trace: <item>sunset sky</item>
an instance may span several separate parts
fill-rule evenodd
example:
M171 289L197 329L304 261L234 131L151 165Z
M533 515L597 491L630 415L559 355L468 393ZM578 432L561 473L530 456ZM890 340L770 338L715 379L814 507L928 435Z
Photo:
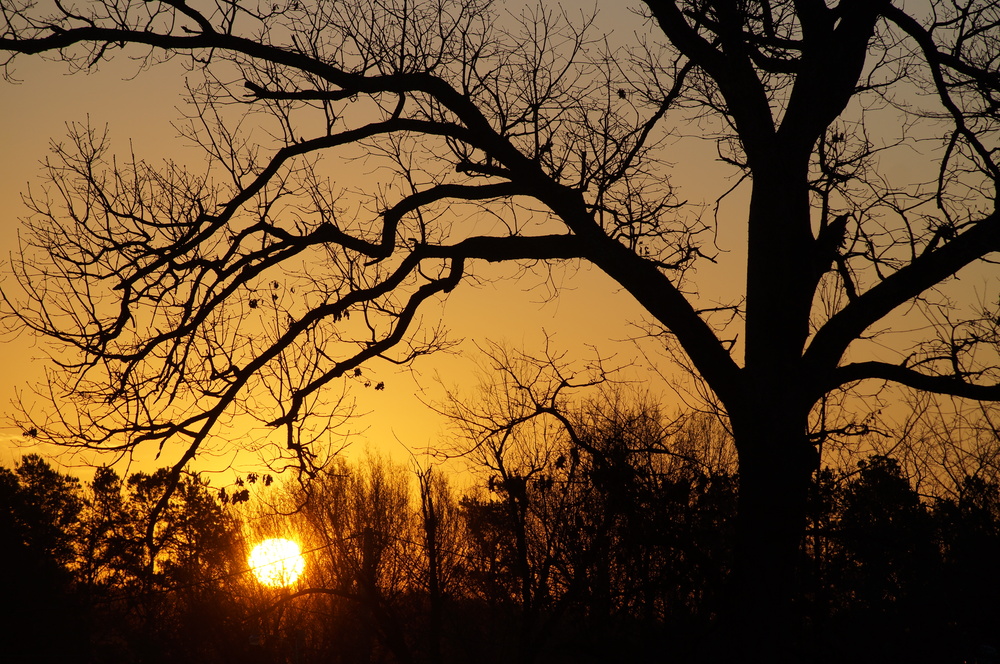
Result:
M357 447L368 446L405 458L409 453L438 443L448 435L443 420L420 405L416 392L423 388L425 399L438 399L436 375L447 385L472 390L476 339L507 343L513 349L537 350L548 333L555 349L572 358L589 359L594 344L605 357L616 356L612 364L639 363L625 375L662 395L668 411L679 406L652 369L670 370L665 358L655 356L655 341L638 345L628 340L640 333L632 324L643 320L641 309L602 274L588 266L568 266L554 271L558 296L551 299L539 273L515 280L516 267L477 267L477 273L486 277L486 285L464 284L449 296L443 311L427 308L425 316L443 315L452 337L466 339L457 356L427 358L414 365L418 377L386 365L371 367L386 384L385 392L360 391L359 411L371 411L351 428L365 432L352 439ZM38 186L48 143L65 135L66 122L89 122L97 128L108 124L117 154L126 154L131 147L139 157L154 162L166 158L197 163L201 158L197 150L185 145L170 124L180 116L184 75L179 63L170 63L136 75L136 65L119 56L95 73L66 75L64 64L23 57L15 71L22 84L4 83L0 115L3 157L0 164L0 247L4 256L17 248L18 220L26 212L18 196L28 186ZM691 280L701 302L707 305L737 301L744 273L742 214L747 186L743 184L720 207L715 253L717 265L703 261ZM681 136L671 143L672 183L679 188L679 199L705 204L704 215L711 218L713 201L736 183L731 170L718 163L714 142L702 138L705 126L680 125ZM15 392L42 378L44 349L36 340L23 335L0 346L5 377L0 389L1 409L8 414ZM628 36L635 26L634 19L620 10L604 10L598 23L617 36ZM923 177L926 164L911 153L889 153L885 156L901 176ZM995 280L984 271L968 276L959 288L973 293L972 302L989 299ZM24 440L17 429L3 428L0 463L8 464L23 451L16 442ZM229 466L232 456L224 455L199 462L213 468ZM168 449L156 465L172 464L175 458ZM136 458L141 464L155 463L141 449ZM891 118L876 121L892 135ZM48 407L37 400L31 407L38 412ZM246 437L260 436L260 432L247 431ZM238 463L253 463L243 456Z
M570 266L554 271L559 297L550 298L541 273L516 280L517 268L477 266L477 273L489 276L489 283L476 287L466 283L449 296L443 314L452 337L465 339L457 356L426 358L415 365L417 376L390 366L371 366L386 383L386 391L359 390L359 411L370 411L351 428L364 432L353 439L357 449L366 446L403 458L429 445L433 446L448 435L444 421L422 406L414 393L423 388L426 399L438 399L437 376L449 387L474 388L475 342L487 339L508 344L512 349L537 350L549 334L555 350L585 361L593 358L592 344L615 365L643 361L640 348L628 340L640 333L632 324L642 320L641 310L607 278L588 266ZM19 195L29 186L38 187L50 142L65 137L67 122L88 122L97 127L108 125L116 154L126 155L130 148L141 158L154 162L167 158L201 162L199 151L185 145L171 125L180 115L185 73L175 62L135 75L136 65L119 57L95 73L67 75L64 64L23 57L15 71L21 84L2 83L4 90L0 111L3 158L0 162L0 247L5 258L17 248L19 220L26 212ZM39 341L23 334L0 345L5 377L0 389L0 405L9 420L14 395L43 377L45 349ZM678 179L696 192L709 180L716 187L732 184L712 177L714 154L710 148L688 154ZM740 254L723 254L719 269L709 265L703 272L725 291L731 276L742 274ZM7 426L2 431L0 463L8 465L26 450L20 430ZM630 380L649 381L654 392L662 392L663 386L647 364L622 373ZM164 465L175 461L168 448L159 461L149 459L153 450L139 451L135 459L141 464ZM199 459L200 467L226 467L232 458ZM60 458L67 467L95 461L89 456ZM38 413L49 406L36 399L32 407ZM240 462L252 464L251 458L243 455Z
M877 662L891 651L902 661L993 662L1000 643L1000 268L1000 2L933 0L732 2L728 0L19 0L0 3L0 226L0 564L19 573L2 588L17 609L8 650L17 661L223 661L575 662L645 661L651 652L678 662Z

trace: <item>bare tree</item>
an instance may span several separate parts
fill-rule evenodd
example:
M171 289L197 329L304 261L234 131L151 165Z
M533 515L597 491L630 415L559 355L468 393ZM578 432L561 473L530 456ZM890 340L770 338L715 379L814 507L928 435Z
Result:
M1000 240L997 206L998 10L993 2L932 0L922 12L885 0L796 1L647 0L639 6L648 28L628 50L612 49L589 20L576 25L548 6L508 15L485 0L294 0L290 2L96 0L44 5L24 0L3 1L0 49L11 56L50 53L83 70L123 51L150 66L172 57L189 57L192 113L185 127L211 158L206 172L109 158L101 132L79 128L52 158L48 188L31 196L24 252L16 267L28 298L7 301L25 325L66 345L52 390L63 420L29 425L45 439L121 448L182 438L188 445L176 473L227 418L248 411L287 431L288 450L308 463L310 438L338 413L329 389L347 375L379 388L362 366L376 356L403 363L443 345L435 327L417 325L421 311L463 283L474 283L478 261L590 261L634 297L703 379L728 415L739 456L740 508L735 623L745 661L791 658L791 603L808 486L818 460L809 418L825 393L866 381L885 381L931 392L987 401L998 400L995 307L953 322L934 290L966 267L988 264ZM686 212L667 183L670 127L694 118L706 129L709 146L751 190L743 216L747 257L745 288L729 326L698 307L692 269L705 255L709 224ZM931 332L900 355L862 342L897 323L894 312L905 306L928 315ZM363 162L376 179L357 191L340 191L320 157ZM893 145L935 165L932 173L892 172Z
M489 551L491 574L485 575L486 585L494 590L492 599L500 604L516 607L516 632L512 657L521 664L536 661L552 623L546 616L556 592L557 567L554 563L564 545L559 530L571 513L564 493L552 491L552 471L559 455L565 455L565 434L561 424L567 421L567 393L603 381L600 372L573 380L563 371L569 368L551 356L542 359L509 350L495 343L480 349L485 357L481 379L474 397L465 398L452 391L441 411L451 418L458 437L453 453L466 458L496 499L467 496L462 505L473 532L490 532L490 536L480 539L484 553ZM495 521L501 526L495 529L478 525Z

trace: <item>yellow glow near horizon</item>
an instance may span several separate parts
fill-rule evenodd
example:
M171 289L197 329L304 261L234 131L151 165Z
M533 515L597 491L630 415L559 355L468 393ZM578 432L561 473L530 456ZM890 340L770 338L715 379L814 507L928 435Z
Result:
M301 575L305 567L305 562L297 543L287 539L276 538L263 541L252 550L248 558L248 562L251 570L260 583L272 587L286 587L295 582Z

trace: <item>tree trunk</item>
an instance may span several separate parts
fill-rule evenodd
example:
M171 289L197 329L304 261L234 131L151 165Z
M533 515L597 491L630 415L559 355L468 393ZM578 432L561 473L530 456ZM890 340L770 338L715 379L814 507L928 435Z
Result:
M807 493L815 465L815 452L806 437L806 415L785 404L775 404L767 410L758 409L746 422L733 421L740 462L739 496L734 563L730 603L723 619L727 654L733 661L778 664L801 661L802 618L795 606L802 539L805 531Z
M814 448L807 439L808 416L812 405L810 378L802 374L801 358L808 335L812 300L821 274L810 224L808 180L809 149L776 141L770 153L755 158L749 217L744 381L739 394L727 404L739 458L739 498L731 602L724 618L727 647L734 661L782 663L797 661L801 628L793 602L801 542L805 529L806 505L810 477L816 465Z

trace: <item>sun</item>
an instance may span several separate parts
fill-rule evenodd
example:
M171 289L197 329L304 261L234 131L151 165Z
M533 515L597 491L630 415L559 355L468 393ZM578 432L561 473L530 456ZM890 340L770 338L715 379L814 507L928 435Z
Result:
M272 587L283 587L291 585L300 577L305 567L305 562L297 543L291 540L277 538L261 541L251 552L248 558L249 567L255 576L262 584Z

